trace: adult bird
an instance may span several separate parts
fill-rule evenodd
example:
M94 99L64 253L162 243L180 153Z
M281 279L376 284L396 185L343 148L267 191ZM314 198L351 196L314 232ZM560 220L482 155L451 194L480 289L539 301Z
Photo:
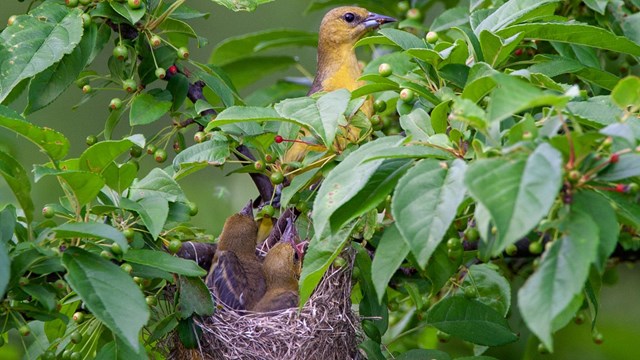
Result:
M369 31L377 28L383 24L396 21L394 18L370 12L362 7L345 6L333 9L324 16L320 24L317 58L317 72L308 95L323 91L327 92L342 89L352 91L365 84L358 79L362 76L362 71L355 53L354 44ZM284 162L300 161L308 150L309 146L303 143L295 142L286 153ZM372 102L369 98L361 108L367 117L372 116ZM308 131L303 130L305 136L309 135Z
M288 219L287 226L280 241L272 248L268 252L264 260L263 265L267 289L264 295L252 310L258 312L268 312L281 310L296 307L299 301L298 288L298 282L301 269L302 252L301 248L305 245L296 243L297 233L292 221Z
M252 309L265 293L266 287L262 266L256 254L256 243L258 226L253 217L251 201L242 211L229 217L225 222L206 282L207 286L211 289L217 299L232 309L241 310Z

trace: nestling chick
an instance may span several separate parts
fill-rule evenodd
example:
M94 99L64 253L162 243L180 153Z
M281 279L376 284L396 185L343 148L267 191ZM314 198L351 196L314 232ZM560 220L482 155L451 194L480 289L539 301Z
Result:
M298 280L300 275L301 267L300 261L302 256L300 245L296 243L297 233L294 224L289 220L281 241L276 244L266 255L263 265L263 270L265 275L267 290L263 297L252 310L258 312L267 312L281 310L298 306L299 297L298 292Z
M265 293L266 287L261 264L256 255L256 240L258 227L252 215L251 201L240 213L231 216L225 222L206 282L207 286L212 290L217 299L229 307L238 310L252 309Z
M363 8L346 6L336 8L328 12L324 17L320 26L317 59L317 70L315 78L308 95L321 91L327 92L342 89L352 91L363 85L363 82L358 80L362 73L354 48L355 43L369 31L378 27L383 24L396 21L394 18L370 12ZM284 162L293 162L300 161L309 150L317 150L302 143L294 143L285 155ZM371 117L373 110L373 105L370 97L360 109L367 117ZM344 135L351 141L355 141L358 137L359 130L349 128ZM305 137L310 135L308 131L303 130Z

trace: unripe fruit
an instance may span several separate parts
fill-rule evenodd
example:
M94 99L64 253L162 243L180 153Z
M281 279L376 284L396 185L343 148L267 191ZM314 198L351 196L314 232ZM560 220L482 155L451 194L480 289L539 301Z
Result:
M18 330L21 335L26 337L26 336L30 335L30 330L29 326L25 324L19 327Z
M533 133L530 131L524 131L522 135L522 139L525 140L531 140L533 137ZM485 99L488 99L488 97L485 97Z
M146 151L148 155L154 154L157 149L157 147L153 144L148 144L146 147Z
M79 1L77 0L65 0L65 3L67 7L74 7L78 6Z
M426 35L425 40L426 38L427 43L431 44L435 43L439 40L439 36L437 33L433 31L429 31Z
M422 13L419 9L415 8L412 8L408 10L406 14L407 19L411 20L420 21L422 18Z
M479 231L474 227L468 227L464 232L464 236L466 240L470 242L474 242L478 240L479 238Z
M154 153L154 157L155 161L159 163L163 163L167 158L167 154L165 150L163 149L157 149Z
M131 93L135 92L137 89L137 84L135 80L133 79L127 79L123 81L122 87L126 92Z
M146 303L150 306L154 306L157 305L158 302L156 297L154 296L147 296L145 299Z
M46 351L41 355L41 359L44 360L55 360L56 358L55 352L54 352L50 350Z
M297 203L296 202L295 208L301 213L305 213L308 211L309 207L306 201L301 201Z
M53 207L49 206L44 206L42 210L42 213L44 217L48 219L52 218L55 214L55 211Z
M166 77L166 73L165 69L159 67L155 70L155 74L158 79L164 79Z
M112 98L109 104L109 108L112 110L117 110L121 108L123 103L122 104L122 100L119 98Z
M81 16L82 22L83 27L86 28L90 26L92 22L92 20L91 16L87 13L83 13Z
M379 66L378 71L381 76L386 77L390 76L392 73L392 68L390 64L386 63L381 63Z
M385 101L379 99L374 102L374 109L376 113L380 113L385 111L387 107L387 105Z
M401 100L405 102L411 102L415 99L415 95L413 91L405 88L401 90L400 95L399 95Z
M548 354L549 352L549 351L543 343L539 343L537 349L538 353L543 354Z
M70 359L72 352L71 350L67 349L62 352L61 356L63 360L68 359Z
M514 256L517 252L517 247L515 244L511 244L507 246L505 250L505 253L510 256Z
M337 257L336 257L333 263L334 266L340 268L344 267L347 263L346 259L340 256L339 256Z
M274 172L270 175L270 179L272 183L276 185L281 184L284 180L284 175L280 172Z
M16 19L17 19L17 16L15 15L13 15L9 17L7 21L7 25L10 26L14 24Z
M135 233L135 231L131 228L127 228L122 231L122 232L126 239L130 242L134 239Z
M257 160L254 164L254 168L256 171L260 171L264 170L265 166L264 161L260 160Z
M84 85L82 88L82 92L86 94L88 94L92 92L92 88L91 85Z
M112 54L117 60L124 61L128 56L128 51L126 47L121 43L114 47Z
M447 240L447 248L450 249L460 249L462 246L462 242L460 238L454 237Z
M473 286L466 286L464 290L464 296L468 298L476 298L478 295L477 289Z
M53 283L54 288L61 290L66 289L66 282L60 278Z
M77 344L81 342L82 340L82 335L79 331L75 331L70 335L70 339L72 343Z
M182 247L182 243L180 240L174 239L170 241L168 247L169 252L173 254L177 253L181 248Z
M19 280L18 284L21 286L25 286L29 284L29 278L25 277L20 277Z
M579 180L582 176L582 174L577 170L571 170L568 175L569 180L570 180L574 182Z
M452 260L456 260L460 258L463 254L463 252L462 248L457 248L459 249L448 249L447 251L448 257Z
M265 162L269 164L270 164L274 163L276 159L275 158L272 154L268 153L266 154L265 155Z
M106 250L102 250L100 253L100 255L103 259L108 260L110 260L114 258L113 253L110 253L112 252Z
M543 247L542 249L542 245L540 241L534 241L536 242L531 242L529 245L529 252L536 255L542 253Z
M83 322L85 318L85 316L83 312L75 312L72 316L72 318L75 323L79 324Z
M263 216L269 218L273 216L275 212L275 208L271 205L265 205L261 210Z
M161 37L157 35L152 35L150 39L150 43L154 48L160 46L162 42L162 41Z
M82 5L88 5L94 0L79 0L79 3Z
M187 204L189 208L189 215L191 216L196 216L199 210L197 204L194 202L189 201Z
M205 132L199 131L194 134L194 142L198 143L202 143L206 138L206 134L204 133Z
M142 154L142 148L136 145L135 145L133 146L132 146L129 153L131 157L136 158L140 157Z
M118 243L113 243L111 246L111 251L113 254L120 255L124 252L123 251L121 247Z
M603 335L601 333L597 332L598 333L593 334L592 339L593 337L593 342L598 345L602 344L604 339L603 340Z
M580 325L584 323L585 319L584 315L582 313L578 313L575 317L574 319L574 323L578 325Z
M126 273L131 274L131 273L133 270L132 266L128 263L124 263L120 265L121 269L125 271Z
M175 141L172 146L173 149L176 154L181 152L182 150L181 143L179 141Z
M134 9L138 9L142 7L142 0L128 0L127 3L129 7L130 8L136 10Z
M82 358L81 353L79 352L72 352L69 358L71 360L81 360Z
M189 50L185 47L181 47L177 50L177 54L178 58L185 60L189 58L190 54L189 55Z

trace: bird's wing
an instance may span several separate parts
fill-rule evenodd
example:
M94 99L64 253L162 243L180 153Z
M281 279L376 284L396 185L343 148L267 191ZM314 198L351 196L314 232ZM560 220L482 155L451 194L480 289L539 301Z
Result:
M260 312L267 312L287 309L297 307L299 300L298 292L293 290L285 290L275 293L267 293L263 299L255 306L255 311Z
M212 272L207 279L207 286L212 289L218 300L222 302L229 307L238 310L246 310L246 299L247 295L243 293L248 287L248 281L246 273L240 261L234 252L226 251L219 251L217 254L217 261L213 266Z

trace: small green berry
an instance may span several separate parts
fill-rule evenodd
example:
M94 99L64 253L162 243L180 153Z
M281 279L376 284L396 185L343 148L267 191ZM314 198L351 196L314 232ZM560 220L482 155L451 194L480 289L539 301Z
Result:
M167 158L167 152L163 149L157 149L154 153L154 157L155 161L159 163L163 163Z
M141 8L142 6L142 0L128 0L127 3L129 7L130 8L135 10Z
M117 110L121 108L123 104L122 100L119 98L112 98L109 104L109 108L112 110Z
M381 113L385 111L387 107L387 103L383 100L379 99L374 102L374 109L376 113Z
M536 242L531 242L529 245L529 252L536 255L542 253L543 248L541 242L539 241L534 241Z
M42 212L43 216L48 219L52 218L55 215L55 211L53 207L48 205L43 207Z
M281 184L284 180L284 175L281 173L283 172L273 172L270 177L271 182L276 185Z
M159 47L162 43L162 41L161 37L157 35L152 35L150 39L150 44L155 48Z
M159 79L164 79L166 76L166 70L163 68L160 67L155 70L155 76Z
M189 215L191 216L196 216L199 210L197 205L195 202L189 201L187 204L189 208Z
M517 246L514 244L509 244L505 249L505 253L510 256L514 256L517 252Z
M265 159L265 162L269 164L275 163L276 158L275 158L273 154L268 153L264 155Z
M25 337L30 335L30 327L26 324L21 326L18 328L19 333L23 336L25 336Z
M204 132L200 131L199 131L194 134L194 142L199 143L201 143L206 140L206 135Z
M174 239L170 241L168 247L169 252L173 254L177 253L181 248L182 247L182 243L180 240Z
M157 147L153 144L148 144L146 147L146 151L148 155L154 154L157 149Z
M30 282L28 277L20 277L19 280L18 284L21 286L25 286L29 284L29 282Z
M386 63L381 63L378 68L378 72L380 76L386 77L390 76L392 74L393 70L390 64Z
M122 231L122 232L126 239L130 242L134 239L135 233L135 231L131 228L127 228Z
M145 299L146 303L150 306L156 306L158 303L157 298L154 296L147 296Z
M72 315L72 319L75 323L79 324L83 322L85 318L85 316L83 312L76 312Z
M128 263L124 263L120 265L121 269L123 269L126 273L131 274L131 273L133 270L132 266Z
M275 208L271 205L266 205L262 207L261 212L265 218L266 217L269 218L273 216L275 212Z
M115 58L120 61L124 61L128 56L128 49L121 43L120 43L116 46L115 46L112 53Z
M462 247L462 241L461 239L456 237L451 237L453 238L448 239L447 244L447 248L450 249L461 249Z
M429 31L426 35L426 39L427 43L432 44L438 41L439 39L439 37L437 33L433 31Z
M81 342L83 337L81 333L79 331L75 331L70 335L70 339L72 343L77 344Z
M190 54L188 49L185 47L181 47L177 50L177 54L178 58L185 60L189 58Z
M478 295L477 289L473 286L466 286L464 290L464 296L471 299L474 298L476 298Z
M67 7L77 7L79 2L78 0L65 0L65 3Z
M470 242L474 242L478 240L479 238L479 231L474 227L468 227L464 232L464 236L466 240Z
M83 13L82 16L81 14L82 24L84 28L88 28L91 24L92 23L92 19L91 17L88 13Z
M421 21L422 19L422 13L419 9L415 8L412 8L408 10L406 14L407 19L417 21Z
M400 95L400 99L405 102L412 102L415 98L415 93L410 89L405 88L401 90Z
M91 85L87 85L89 84L82 86L82 91L84 94L88 94L92 92L93 89L92 89Z
M113 243L111 246L111 252L116 255L120 255L123 254L123 251L121 247L118 243Z
M127 79L123 81L122 86L123 90L124 90L129 93L132 93L136 91L138 86L135 80L133 79Z

